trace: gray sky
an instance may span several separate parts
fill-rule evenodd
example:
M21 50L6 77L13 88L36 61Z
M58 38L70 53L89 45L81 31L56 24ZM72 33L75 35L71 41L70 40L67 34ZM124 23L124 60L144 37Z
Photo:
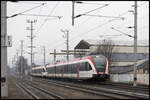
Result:
M116 17L122 14L124 14L120 17L125 17L125 20L122 20L118 19L111 22L107 22L112 19L114 18L99 17L83 16L75 19L75 24L76 25L72 26L72 2L70 1L31 1L19 1L18 3L8 2L7 3L7 16L10 16L14 14L19 13L34 7L40 5L40 3L46 3L45 5L24 13L25 14L35 14L46 15L50 14L52 16L63 16L61 19L32 16L27 16L19 15L15 17L11 18L7 20L7 33L8 35L12 35L13 39L13 46L8 48L8 61L10 65L12 61L12 59L16 53L16 49L21 49L20 44L21 44L20 40L24 40L24 57L29 59L28 60L29 65L30 63L30 55L26 52L30 52L30 48L27 47L30 46L30 39L26 36L30 35L30 31L25 29L27 28L25 27L30 27L30 23L27 23L27 19L32 20L38 20L36 21L38 22L33 25L34 30L33 33L36 37L33 41L36 48L33 50L37 53L34 60L36 64L43 64L43 52L41 46L46 46L46 63L52 63L53 61L53 55L49 55L49 53L54 51L52 50L56 49L58 53L59 52L66 49L65 39L62 37L64 33L59 30L64 29L68 29L69 31L69 35L70 45L69 49L72 50L77 44L82 39L100 39L100 35L117 35L122 34L116 31L111 29L111 27L115 27L115 28L131 35L135 32L131 29L126 28L126 27L135 25L134 24L134 17L133 13L127 11L132 10L134 10L134 8L130 6L135 4L134 3L133 1L85 1L85 4L75 4L75 15L82 14L86 12L102 6L104 5L97 5L100 4L110 4L107 6L89 13L87 14L93 15L114 16ZM149 2L147 1L138 1L138 35L137 33L138 40L149 40ZM120 36L116 36L109 37L113 40L117 40L132 41L133 39L124 35ZM41 28L38 28L41 26L45 19L48 19ZM57 56L58 59L63 59L61 58L67 59L63 56ZM87 4L89 3L98 3L96 4ZM108 38L107 36L105 37ZM19 54L20 56L20 51Z

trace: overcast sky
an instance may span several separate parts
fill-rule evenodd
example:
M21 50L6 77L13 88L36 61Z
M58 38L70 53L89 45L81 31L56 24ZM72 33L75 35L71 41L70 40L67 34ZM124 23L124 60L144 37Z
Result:
M31 25L27 23L27 19L32 20L36 20L38 21L32 25L34 29L33 33L36 37L32 40L35 47L34 52L38 52L35 55L34 62L37 64L43 64L43 51L41 46L46 46L46 63L53 63L53 55L48 54L56 49L58 53L59 52L66 49L65 38L62 37L64 33L59 30L64 29L69 30L69 46L70 44L69 50L73 50L75 46L79 43L80 40L85 39L101 39L99 35L104 35L106 39L108 36L106 35L117 35L122 34L116 31L111 29L112 26L119 30L128 34L133 35L134 31L125 27L134 26L134 16L132 12L127 12L130 10L134 10L133 6L135 1L86 1L82 4L75 4L75 15L82 14L86 12L90 11L99 7L103 8L101 8L87 14L92 15L98 15L119 17L125 17L125 21L118 18L114 19L116 20L110 21L115 18L102 17L81 16L81 17L75 19L75 24L76 25L72 26L72 1L33 1L20 1L16 3L11 2L7 2L7 16L10 16L14 14L20 13L27 10L37 6L41 5L41 3L46 3L46 4L37 8L24 13L22 14L32 14L45 15L58 16L62 16L61 19L49 17L31 16L18 15L18 16L11 18L7 19L7 34L12 36L13 42L13 46L8 48L8 61L11 66L12 60L16 54L16 49L21 49L20 44L21 44L20 40L24 40L24 58L28 58L28 62L30 65L30 55L26 52L30 52L30 48L27 47L30 46L30 39L26 36L30 36L30 31L25 29ZM149 1L138 1L138 32L137 34L138 40L149 40ZM114 36L108 37L114 40L134 41L133 39L124 35L119 36ZM57 59L62 59L62 57L65 59L65 56L58 56L57 55ZM106 4L109 6L102 7ZM19 53L20 56L20 50Z

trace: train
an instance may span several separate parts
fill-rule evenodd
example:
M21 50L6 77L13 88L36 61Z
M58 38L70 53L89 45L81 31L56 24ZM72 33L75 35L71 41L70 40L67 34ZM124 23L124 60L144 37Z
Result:
M83 57L79 58L76 58L72 60L60 62L58 62L54 64L50 64L43 66L33 67L32 70L31 74L32 76L43 77L55 78L68 79L86 80L92 79L101 80L105 80L109 78L109 71L108 60L105 56L101 55L91 55Z

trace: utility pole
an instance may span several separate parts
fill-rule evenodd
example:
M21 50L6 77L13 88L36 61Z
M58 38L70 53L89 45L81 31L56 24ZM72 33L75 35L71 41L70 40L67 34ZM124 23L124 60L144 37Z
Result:
M31 54L30 52L31 57L31 61L30 74L32 71L32 65L33 65L32 61L33 49L33 37L34 39L33 32L33 23L37 22L36 21L35 19L34 21L26 20L28 21L26 22L31 24L31 28L27 28L27 30L31 30L31 36L27 36L31 39L31 46L28 47L31 48ZM31 82L32 80L32 76L30 76Z
M65 41L67 41L66 45L67 43L67 60L69 60L69 32L66 28L66 30L62 30L61 28L62 33L63 31L65 35L64 39L65 37L66 39L66 35L67 33L67 40ZM66 31L66 34L65 33Z
M32 55L33 59L32 57L32 63L35 64L34 62L35 58L35 54L38 52L34 52ZM34 67L33 65L32 67Z
M136 71L137 67L136 69L136 64L137 58L136 60L137 46L137 1L135 1L134 10L135 8L134 13L134 81L133 86L137 86L137 82L136 84L137 78Z
M72 1L72 26L74 26L74 9L75 1Z
M1 1L1 97L8 97L8 81L7 76L8 78L7 73L7 47L6 43L7 31L7 22L6 18L7 12L7 1Z
M21 69L20 67L21 71L21 80L23 76L23 40L21 40Z
M56 62L56 49L54 49L54 65Z
M69 60L69 32L70 31L66 30L67 34L67 60Z
M17 57L16 61L17 59L16 64L17 70L17 74L21 72L19 70L19 66L18 61L19 63L18 58L18 54L19 50L17 48L16 52L17 51L16 55Z
M44 52L43 56L44 54L44 67L45 65L45 46L43 46Z

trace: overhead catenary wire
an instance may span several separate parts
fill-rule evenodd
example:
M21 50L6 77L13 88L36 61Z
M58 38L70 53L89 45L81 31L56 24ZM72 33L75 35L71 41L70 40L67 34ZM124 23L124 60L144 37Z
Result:
M92 10L86 12L83 14L87 14L94 11L105 7L109 5L110 4L106 4L102 6Z
M56 8L60 2L59 0L51 11L47 16L45 19L49 17L50 15L51 17L51 15ZM39 34L38 33L44 25L47 20L44 20L43 22L35 33L35 34Z
M137 6L138 7L140 7L147 3L149 1L145 1L145 2Z
M104 23L97 26L85 32L81 33L78 33L80 34L70 39L70 43L78 38L78 37L83 36L84 36L85 33L87 33L87 34L92 31L103 26L104 25L108 24L108 23L113 21L114 20L119 20L117 19L113 19L109 20L105 22ZM126 11L118 15L118 17L122 16L128 13L128 11ZM61 45L65 43L59 43L59 44L54 47L57 47Z
M33 7L33 8L26 10L20 13L14 14L10 16L6 17L9 18L14 17L24 13L32 10L37 8L46 4L47 3L42 3L41 5Z
M114 20L110 20L106 22L91 29L85 32L81 33L77 36L69 40L71 41L68 42L71 42L75 40L79 37L84 35L86 33L87 34L92 31L103 26L103 25L107 24L112 21ZM56 47L62 45L64 43L61 43L55 46Z
M31 14L19 14L22 15L30 16L34 16L47 17L56 17L61 18L63 16L51 16L43 15Z
M82 14L80 14L74 17L75 18L76 18L89 13L94 11L105 7L109 5L110 4L106 4L102 6L94 9L86 12Z
M106 4L102 6L95 9L91 10L85 13L90 13L91 12L105 7L109 5L110 4ZM59 44L54 47L56 47L62 44L63 43L59 43ZM84 22L87 21L86 19ZM55 43L56 43L56 42L55 41Z
M26 4L43 4L41 3L35 3L31 2L33 3L29 2L24 1L26 2L21 1L23 2L18 2L17 3L21 4L19 3ZM16 3L16 2L15 2L15 3Z
M71 42L73 41L71 40L74 40L81 35L83 36L83 34L88 33L96 29L101 27L106 24L108 24L108 23L113 21L114 20L118 20L116 19L112 19L110 20L109 20L105 22L104 23L97 26L93 28L88 31L81 34L81 33L75 37L73 38L75 39L71 39L70 43ZM118 15L118 17L120 17L126 14L127 13L129 12L127 11L123 13Z
M84 14L84 16L92 16L93 18L93 16L97 17L101 17L114 18L119 18L124 19L124 17L119 17L113 16L109 16L97 15L90 15Z
M147 3L147 2L144 2L144 3L138 5L137 7L140 7ZM145 28L145 26L139 27L138 29L140 29L139 31L141 31L143 28ZM129 31L125 33L130 33L133 32L133 30ZM129 35L130 37L133 37L130 34L126 34L126 35ZM139 19L143 18L143 16L142 17L139 17ZM129 11L125 12L128 13ZM119 27L121 24L118 25ZM145 17L145 16L144 16ZM131 19L130 19L131 20ZM141 28L142 28L142 29ZM133 34L133 33L132 33Z
M80 25L86 22L90 19L94 17L88 17L88 18L77 25L75 23L74 27L78 26L79 28L79 24ZM112 3L107 4L110 5ZM102 9L98 9L96 10L100 10ZM104 8L103 6L102 8ZM105 5L105 7L106 7L106 6Z
M82 4L91 4L100 5L104 5L106 4L98 3L90 3L79 1L75 1L75 3Z
M38 13L38 15L40 15L42 8L41 6ZM38 17L37 15L36 20L38 20L39 16Z

